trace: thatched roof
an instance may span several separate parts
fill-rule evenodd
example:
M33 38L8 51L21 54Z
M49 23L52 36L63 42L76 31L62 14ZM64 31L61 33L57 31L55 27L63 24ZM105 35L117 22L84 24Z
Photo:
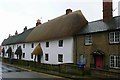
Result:
M38 44L34 50L33 50L32 54L35 55L42 55L43 52L41 46L39 45Z
M76 33L83 27L87 24L87 21L80 10L70 13L67 15L66 14L56 18L47 22L36 27L30 34L26 39L26 42L33 42L47 40L59 38L62 38L74 35Z

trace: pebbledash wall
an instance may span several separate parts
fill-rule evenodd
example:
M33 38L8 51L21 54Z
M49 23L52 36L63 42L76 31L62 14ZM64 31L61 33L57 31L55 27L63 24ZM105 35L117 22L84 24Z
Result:
M43 51L43 56L41 60L42 63L52 64L56 64L69 63L73 63L73 37L67 37L69 38L59 39L49 41L39 42L41 43L41 47ZM58 61L58 54L64 55L63 56L63 61L61 62ZM59 40L63 40L63 46L61 47L59 47ZM48 61L45 60L45 54L48 54ZM46 47L46 42L49 42L49 47Z

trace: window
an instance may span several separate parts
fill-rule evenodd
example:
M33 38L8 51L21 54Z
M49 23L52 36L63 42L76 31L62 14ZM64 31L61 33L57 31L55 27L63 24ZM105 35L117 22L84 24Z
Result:
M114 55L110 56L110 67L113 68L120 68L120 56L112 56Z
M63 62L63 54L58 54L58 62Z
M25 58L25 53L23 53L23 58Z
M117 32L110 32L109 35L109 42L112 43L120 43L120 31L115 31Z
M17 47L18 49L18 44Z
M14 46L13 44L13 48L14 50Z
M45 60L48 61L48 59L49 55L47 54L45 54Z
M31 54L31 59L33 59L33 54Z
M83 55L81 55L79 61L80 64L85 64L86 62L85 56Z
M85 38L85 45L92 45L92 35L86 35Z
M23 44L23 48L25 48L25 44Z
M32 43L31 46L31 48L34 48L34 43Z
M63 40L59 40L59 47L63 47Z
M49 47L49 42L46 42L46 47Z

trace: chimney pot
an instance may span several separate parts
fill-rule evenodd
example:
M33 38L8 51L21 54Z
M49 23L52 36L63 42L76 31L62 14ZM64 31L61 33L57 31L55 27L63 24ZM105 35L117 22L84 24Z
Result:
M27 26L25 26L24 31L28 30L27 29Z
M16 29L15 35L19 34L18 33Z
M37 26L41 24L41 20L39 19L38 18L36 25Z
M67 15L73 11L71 9L67 9L66 11L66 15Z

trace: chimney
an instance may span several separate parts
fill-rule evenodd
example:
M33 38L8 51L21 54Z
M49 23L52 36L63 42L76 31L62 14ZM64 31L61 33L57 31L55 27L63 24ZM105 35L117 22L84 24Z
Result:
M23 32L27 31L27 27L26 25Z
M66 11L66 15L67 15L73 11L71 9L67 9Z
M39 19L38 18L36 25L37 26L41 24L41 20Z
M11 36L9 33L9 38Z
M112 0L103 0L103 21L106 22L111 20L113 16L112 10L113 12L112 5Z
M15 35L19 34L18 33L16 29Z

